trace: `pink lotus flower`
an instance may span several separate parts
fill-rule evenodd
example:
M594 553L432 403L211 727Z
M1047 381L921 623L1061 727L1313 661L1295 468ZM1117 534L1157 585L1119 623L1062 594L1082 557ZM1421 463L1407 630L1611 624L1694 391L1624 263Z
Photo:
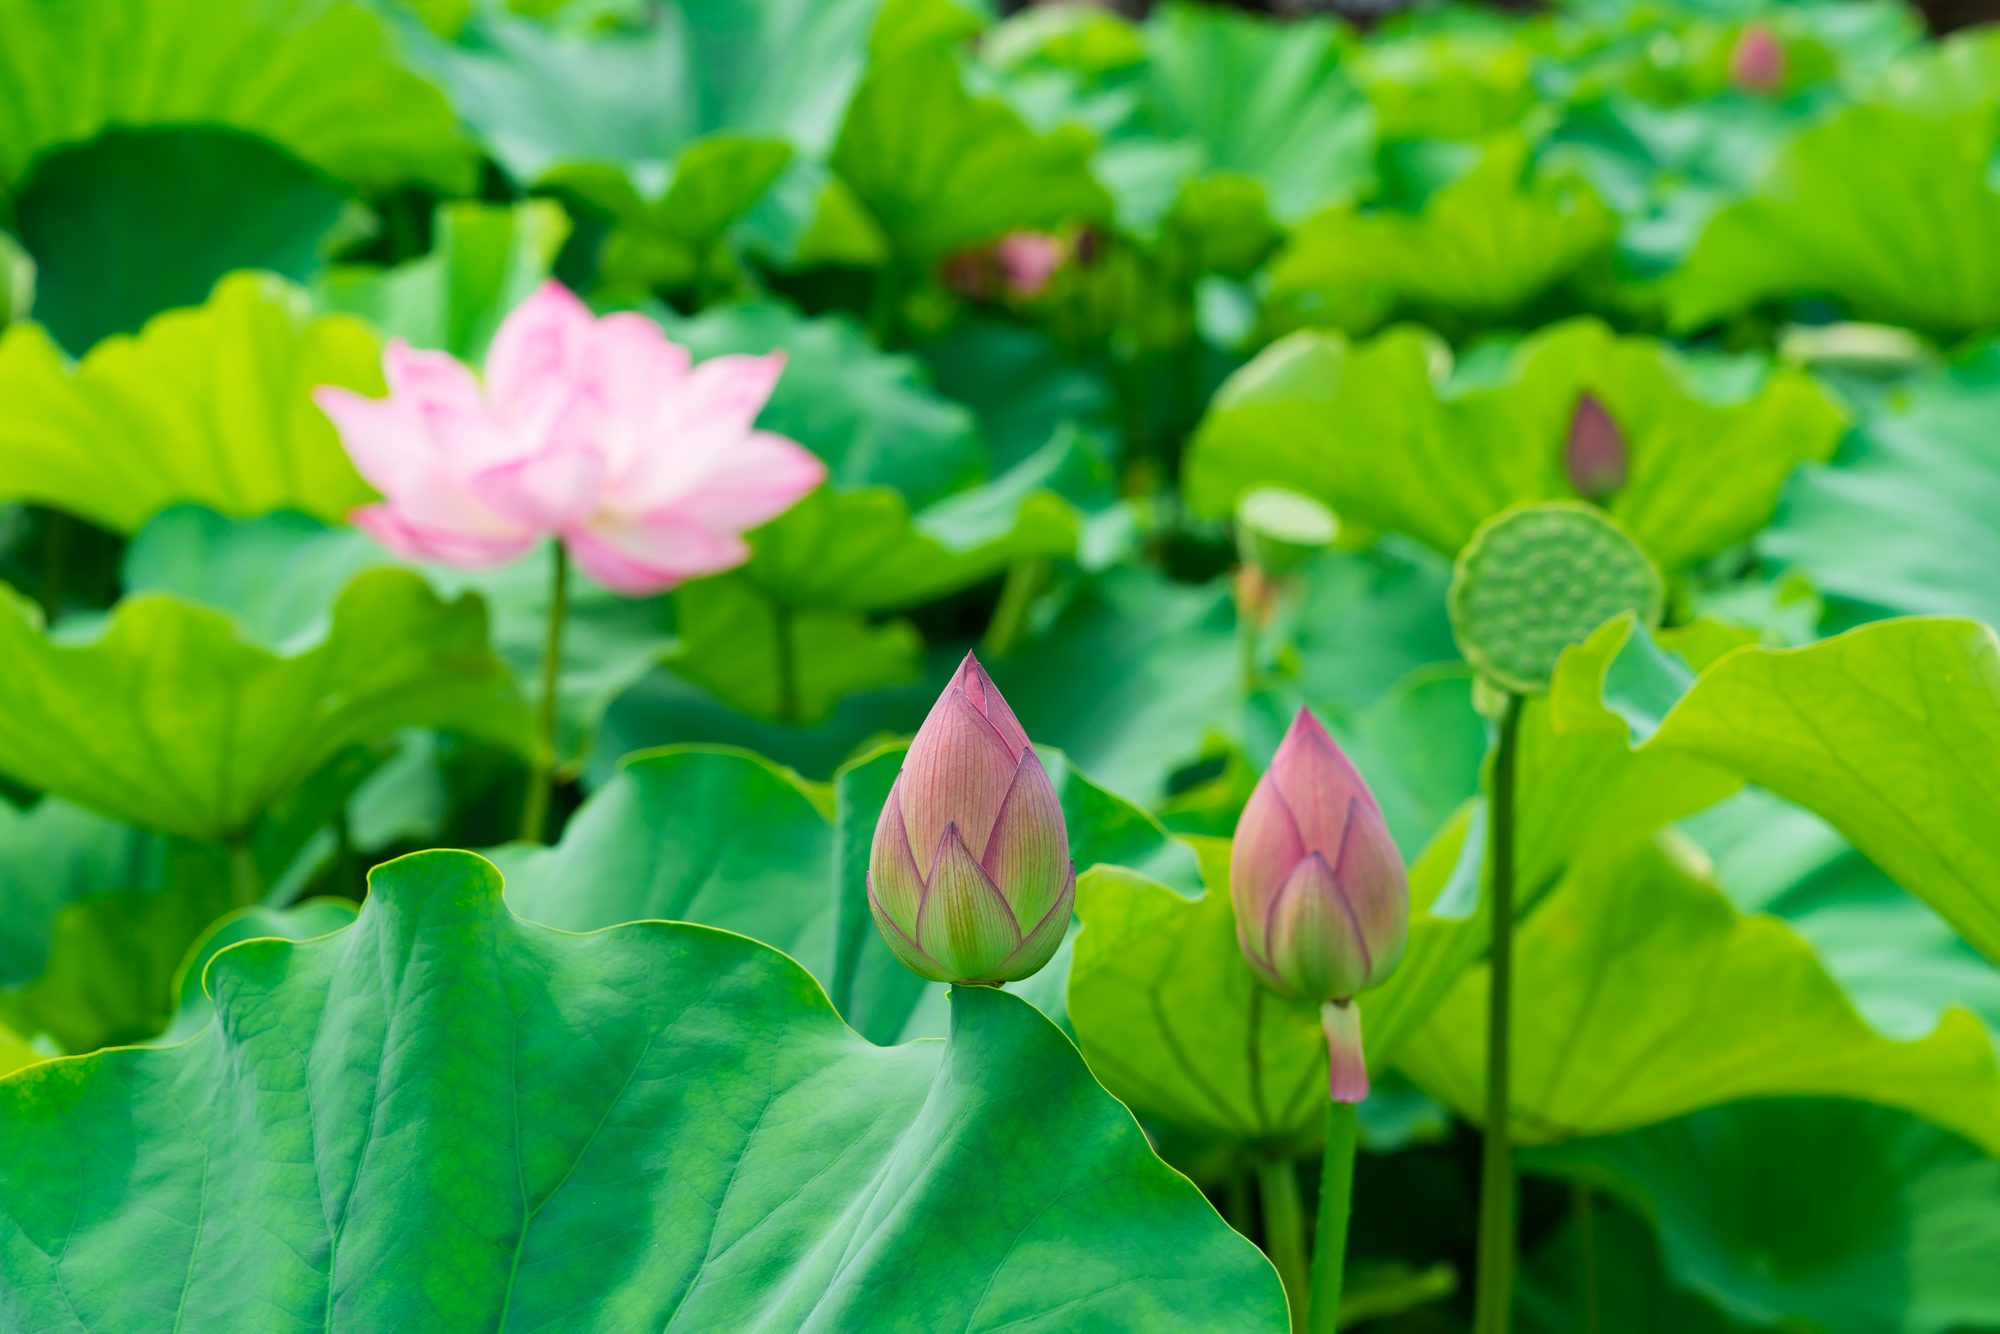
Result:
M1045 292L1052 278L1068 257L1068 248L1059 238L1045 233L1030 231L1016 231L1005 236L994 246L994 254L1011 295L1023 299L1036 297Z
M1786 64L1784 48L1774 31L1765 23L1751 23L1743 29L1731 53L1729 65L1730 82L1736 87L1745 91L1769 94L1781 91L1785 82Z
M1302 707L1238 822L1231 858L1230 884L1240 946L1252 969L1269 988L1292 999L1322 1002L1322 1018L1329 1044L1330 1093L1336 1101L1357 1102L1367 1091L1365 1063L1361 1060L1359 1014L1350 1004L1352 996L1384 980L1400 961L1408 931L1408 888L1404 865L1369 786L1309 711Z
M1026 978L1046 964L1063 938L1071 919L1076 880L1060 800L1020 724L974 656L968 654L917 734L882 811L872 845L867 886L870 910L890 950L911 970L934 981L989 984Z
M383 358L390 396L378 400L329 386L315 391L315 402L332 419L356 468L386 499L354 511L353 521L397 555L466 567L495 565L520 556L547 534L559 537L584 573L603 586L634 596L658 592L689 578L730 568L748 559L741 533L782 513L825 478L824 464L794 441L753 427L783 368L784 356L718 356L698 365L643 315L615 314L599 319L561 285L551 280L507 316L487 355L484 382L454 357L392 341Z

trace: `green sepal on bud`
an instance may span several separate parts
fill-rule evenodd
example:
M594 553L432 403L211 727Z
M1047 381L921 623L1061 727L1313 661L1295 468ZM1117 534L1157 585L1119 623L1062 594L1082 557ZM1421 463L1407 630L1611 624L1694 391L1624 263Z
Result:
M1482 523L1458 557L1448 595L1448 611L1460 651L1482 676L1512 694L1546 694L1561 654L1616 616L1631 611L1648 629L1658 627L1664 611L1665 581L1644 551L1624 529L1596 507L1576 502L1552 502L1511 507Z

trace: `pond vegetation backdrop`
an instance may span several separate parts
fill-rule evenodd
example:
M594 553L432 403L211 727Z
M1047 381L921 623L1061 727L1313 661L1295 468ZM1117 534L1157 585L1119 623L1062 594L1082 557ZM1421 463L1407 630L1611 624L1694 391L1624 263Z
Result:
M1560 0L1539 8L1028 4L962 0L0 0L0 1329L8 1334L335 1331L1293 1334L1972 1334L2000 1330L2000 189L2000 29L1886 0Z

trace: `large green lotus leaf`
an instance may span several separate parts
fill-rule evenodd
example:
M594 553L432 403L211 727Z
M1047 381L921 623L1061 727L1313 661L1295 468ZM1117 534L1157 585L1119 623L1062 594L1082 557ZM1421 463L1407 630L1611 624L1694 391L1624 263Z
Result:
M1856 316L1948 334L1980 329L2000 321L2000 195L1989 176L2000 106L1989 104L1935 117L1877 105L1852 106L1826 123L1804 131L1784 149L1756 195L1716 215L1680 271L1666 281L1669 316L1676 329L1691 330L1766 300L1803 296L1832 296Z
M1517 975L1511 1079L1515 1133L1525 1144L1617 1132L1742 1098L1806 1095L1848 1097L1906 1109L2000 1149L2000 1063L1983 1024L1964 1010L1950 1010L1935 1032L1916 1042L1885 1038L1868 1026L1804 940L1773 918L1740 914L1706 876L1699 852L1671 837L1658 844L1587 849L1571 861L1562 881L1522 923L1515 944ZM1475 1121L1485 1096L1487 970L1483 964L1467 972L1393 1058L1398 1070Z
M1450 556L1485 518L1514 503L1576 498L1561 461L1578 395L1592 392L1617 421L1629 444L1629 479L1606 506L1670 573L1749 537L1770 517L1780 485L1801 460L1827 457L1839 438L1842 416L1804 373L1742 360L1717 385L1655 339L1617 336L1594 319L1556 325L1516 345L1498 377L1447 379L1448 359L1433 338L1405 327L1353 345L1338 335L1300 331L1267 349L1220 388L1192 444L1184 478L1190 504L1201 514L1227 515L1242 491L1259 484L1282 484L1322 498L1346 520L1409 533Z
M110 333L135 333L148 318L169 308L200 305L225 273L254 268L303 282L320 268L352 218L352 206L342 188L267 141L224 129L155 129L143 131L111 130L90 143L43 156L13 202L19 231L37 266L36 318L70 351L80 355Z
M44 634L38 608L9 589L0 593L0 773L140 825L192 837L239 836L260 812L341 750L408 726L450 727L526 751L530 745L528 713L504 667L487 646L485 609L475 597L445 604L414 573L371 570L347 586L318 642L277 651L252 643L239 623L222 613L162 595L138 595L120 603L96 637L85 642Z
M362 5L305 0L108 0L87 4L51 4L41 0L5 0L0 5L0 31L7 33L0 66L0 194L12 189L37 157L53 148L90 139L106 126L220 125L269 139L316 168L367 192L414 180L450 193L468 192L475 182L472 156L441 93L391 60L383 27Z
M0 1023L72 1053L151 1038L166 1025L176 1006L175 972L192 944L214 920L263 896L282 902L293 896L322 860L333 838L321 832L374 764L374 756L358 748L342 754L272 805L252 827L242 857L223 845L133 829L50 795L24 815L0 808L0 918L4 918L4 958L0 958Z
M1418 210L1341 208L1320 214L1302 224L1272 264L1266 318L1281 327L1315 324L1363 334L1397 316L1468 328L1484 327L1518 314L1608 252L1615 233L1615 217L1581 177L1531 175L1527 140L1516 133L1494 138L1470 172L1431 193Z
M366 570L405 565L354 528L332 527L290 511L237 521L197 507L178 507L153 518L133 539L123 560L122 583L127 592L158 591L216 607L238 618L254 640L273 649L306 642L323 633L336 601L352 580ZM557 758L562 766L578 766L591 751L600 720L613 699L676 649L673 604L663 599L633 599L604 589L571 571L558 691ZM412 565L440 596L452 599L476 591L487 604L493 645L526 699L537 698L546 636L551 556L546 547L509 564L482 571Z
M1894 1037L1914 1038L1930 1032L1953 1004L1969 1007L2000 1035L2000 968L1973 948L1928 905L1905 892L1820 817L1759 788L1746 788L1738 795L1684 821L1679 826L1715 860L1717 881L1740 909L1769 912L1790 924L1814 949L1862 1013L1877 1030Z
M881 353L855 321L839 313L810 320L775 300L757 300L712 307L693 318L679 317L662 306L651 311L673 339L689 348L697 359L732 353L761 355L780 349L786 356L785 369L757 425L805 444L828 465L828 481L836 488L893 485L911 506L921 509L986 476L990 463L971 412L931 390L920 364L908 357ZM1050 438L1046 432L1033 443L1040 447Z
M1589 1334L1609 1328L1624 1334L1744 1334L1748 1328L1732 1320L1702 1298L1675 1284L1665 1271L1650 1224L1602 1194L1594 1195L1587 1247L1574 1211L1530 1254L1523 1256L1515 1275L1512 1327L1526 1334Z
M1465 23L1379 34L1356 53L1353 75L1374 107L1383 140L1482 138L1516 125L1537 97L1531 81L1535 51L1518 27Z
M685 586L674 600L679 636L678 647L666 660L672 671L734 708L759 718L791 724L819 723L849 694L915 681L921 670L923 641L915 627L901 619L874 622L861 610L788 606L741 574L703 579Z
M830 981L833 900L831 792L745 750L679 745L626 757L613 780L591 794L552 849L513 844L492 854L507 880L507 905L523 919L578 932L649 919L687 921L737 932L785 951L825 983Z
M892 1043L943 1032L947 987L921 979L901 964L882 942L867 904L866 881L869 853L878 818L903 761L903 746L894 744L851 762L836 775L833 856L835 892L833 983L828 992L849 1023L874 1042ZM1191 893L1200 889L1199 873L1191 849L1168 834L1153 817L1091 781L1057 751L1039 752L1062 802L1072 859L1081 874L1098 864L1133 868L1143 875ZM1066 1024L1065 991L1071 960L1067 943L1039 975L1008 985Z
M1051 230L1072 222L1104 218L1111 202L1087 169L1094 138L1078 125L1062 125L1046 135L1038 134L1003 102L971 95L964 86L954 52L937 43L913 42L905 49L878 55L854 96L831 156L833 166L907 261L924 266L962 247L994 241L1017 228Z
M1075 939L1067 1005L1080 1048L1100 1081L1141 1116L1224 1139L1284 1151L1308 1152L1323 1130L1326 1081L1326 1046L1316 1005L1287 1001L1274 994L1252 974L1238 945L1228 889L1228 843L1207 839L1198 844L1208 891L1194 902L1135 871L1115 866L1096 867L1079 878L1076 907L1084 929Z
M1144 27L1146 60L1138 80L1142 101L1136 132L1111 138L1100 153L1097 170L1118 195L1120 224L1148 230L1176 200L1172 193L1154 201L1132 186L1156 173L1141 174L1145 157L1185 162L1172 184L1217 174L1245 178L1257 186L1273 220L1293 226L1314 210L1349 199L1372 179L1373 111L1342 68L1343 36L1332 20L1310 18L1288 23L1214 7L1175 3L1157 7Z
M1057 1030L1019 1000L985 988L956 995L950 1039L884 1051L845 1029L808 973L781 954L732 934L682 923L641 923L580 937L520 922L503 910L499 874L469 853L432 851L381 867L357 925L318 942L246 941L208 965L218 1024L184 1047L109 1053L31 1068L0 1085L0 1210L19 1317L34 1325L150 1330L168 1310L205 1329L281 1320L342 1328L805 1329L1283 1329L1284 1300L1273 1270L1181 1177L1157 1161L1128 1112L1103 1092Z
M940 392L974 411L995 468L1007 469L1027 459L1069 424L1097 433L1110 433L1114 406L1112 390L1102 374L1072 362L1047 332L991 319L967 318L942 339L918 348Z
M128 534L160 510L188 501L240 516L291 508L334 522L374 496L350 464L332 425L310 401L312 388L329 383L376 395L384 392L378 343L362 324L346 316L310 317L301 292L275 277L238 273L223 279L205 306L156 315L135 338L108 338L72 369L39 325L17 322L0 337L0 497L49 505Z
M1904 613L1961 615L2000 624L2000 594L1986 574L2000 562L2000 440L1991 426L2000 407L2000 344L1985 342L1949 366L1905 386L1877 411L1867 414L1843 444L1837 465L1804 468L1785 492L1771 527L1757 539L1761 554L1801 569L1817 589L1877 608Z
M44 1055L3 1025L0 1025L0 1075L8 1074L46 1059Z
M1711 667L1672 709L1643 749L1687 753L1732 771L1824 817L1906 890L1924 899L1990 959L2000 960L2000 778L1989 760L2000 740L2000 644L1990 626L1938 617L1877 622L1806 648L1791 650L1739 649Z
M2000 1264L2000 1162L1959 1137L1896 1110L1836 1100L1783 1099L1733 1104L1609 1138L1529 1150L1523 1167L1593 1183L1642 1209L1657 1227L1665 1266L1672 1277L1750 1326L1795 1325L1844 1334L1902 1331L1917 1334L2000 1324L2000 1291L1991 1280Z
M448 43L413 28L412 46L450 89L454 104L485 146L518 182L543 184L572 194L615 221L599 255L605 283L625 292L735 278L734 263L715 252L723 231L750 211L792 162L800 176L765 228L785 233L794 249L806 243L828 214L830 192L822 165L861 74L880 0L849 0L806 6L767 0L681 0L636 24L560 29L488 9L474 16Z
M264 939L307 940L329 935L354 924L359 905L348 899L317 897L288 908L275 908L258 905L242 908L213 922L192 944L176 972L174 994L178 1003L172 1021L153 1045L170 1046L194 1037L208 1026L215 1014L213 1003L203 985L208 962L225 949L242 941Z
M751 535L752 555L743 574L772 600L802 608L882 610L914 606L991 578L1015 561L1070 555L1077 549L1077 510L1058 493L1066 474L1091 464L1083 442L1073 436L1051 441L1043 450L989 483L952 495L914 514L900 492L883 485L842 492L824 486Z
M361 317L389 336L401 337L416 347L441 349L477 365L501 320L547 277L571 226L559 203L536 198L506 206L459 200L438 207L430 252L392 268L339 267L326 273L312 289L315 305Z

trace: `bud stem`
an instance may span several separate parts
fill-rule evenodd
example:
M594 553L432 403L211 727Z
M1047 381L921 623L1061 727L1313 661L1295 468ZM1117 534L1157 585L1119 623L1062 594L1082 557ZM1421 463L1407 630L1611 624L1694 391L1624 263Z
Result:
M1283 1283L1294 1331L1305 1331L1310 1294L1303 1212L1294 1162L1287 1158L1260 1158L1256 1169L1263 1218L1264 1248Z
M531 766L522 810L521 841L539 843L545 840L555 760L557 700L561 665L561 649L567 602L568 566L566 549L559 539L552 544L551 585L541 672L541 693L537 710L534 743L536 750Z
M1474 1334L1507 1334L1510 1320L1515 1237L1515 1185L1509 1140L1512 939L1514 908L1514 845L1516 766L1522 697L1510 692L1501 718L1493 770L1489 834L1489 881L1492 900L1486 1117L1484 1127L1474 1312Z
M1356 1144L1356 1104L1330 1100L1328 1115L1312 1273L1310 1334L1336 1334L1343 1283Z

